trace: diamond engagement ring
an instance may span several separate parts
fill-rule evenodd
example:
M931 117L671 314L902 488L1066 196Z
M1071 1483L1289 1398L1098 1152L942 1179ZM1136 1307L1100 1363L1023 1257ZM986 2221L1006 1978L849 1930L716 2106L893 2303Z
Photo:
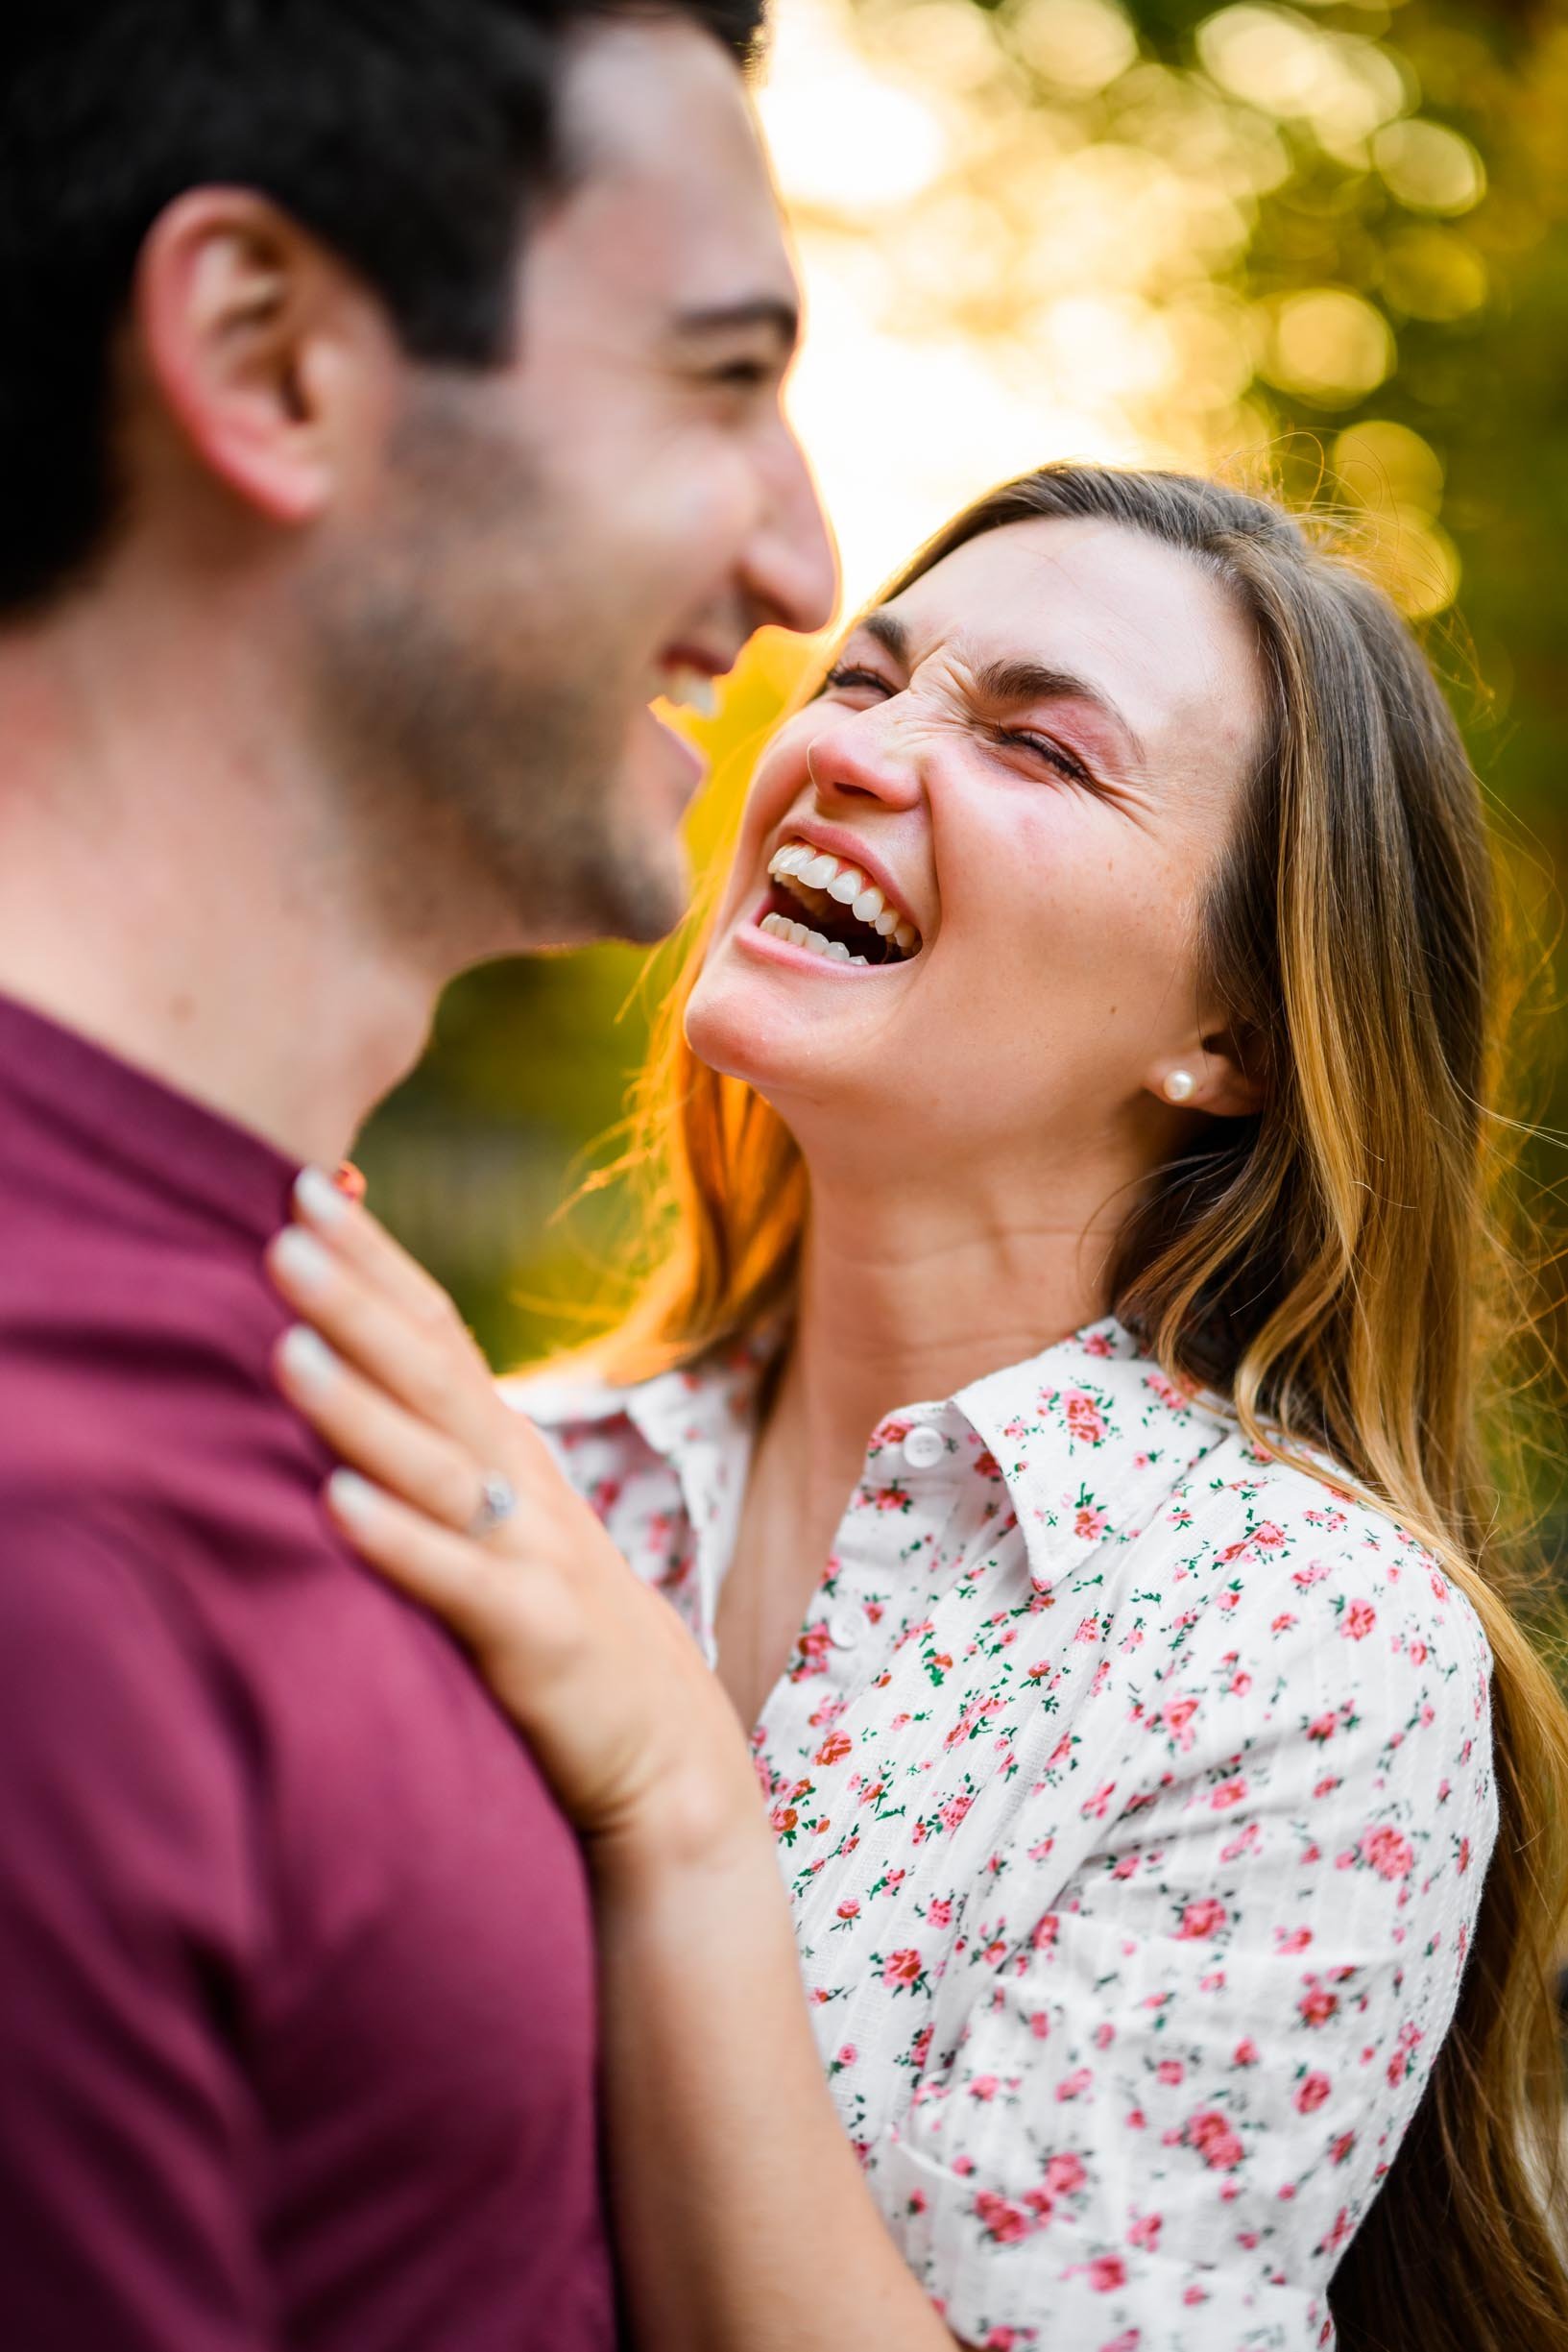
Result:
M488 1537L515 1512L517 1505L517 1494L510 1482L499 1472L488 1471L481 1476L481 1498L478 1508L466 1532L471 1540L481 1540Z

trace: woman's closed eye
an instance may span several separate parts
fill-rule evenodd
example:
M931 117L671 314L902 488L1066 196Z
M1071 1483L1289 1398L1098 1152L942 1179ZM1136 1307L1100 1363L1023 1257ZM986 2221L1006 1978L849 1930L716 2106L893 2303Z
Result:
M1095 779L1081 762L1053 740L1031 732L998 728L993 731L993 740L1001 745L1025 749L1049 763L1069 780L1089 788L1094 788Z
M869 688L884 695L891 695L899 691L888 680L860 665L842 664L829 670L819 691Z
M1030 731L990 727L986 731L997 745L1023 749L1045 761L1068 781L1092 789L1097 782L1083 763L1053 739ZM887 699L903 691L880 674L860 663L840 663L828 671L818 693L868 690Z

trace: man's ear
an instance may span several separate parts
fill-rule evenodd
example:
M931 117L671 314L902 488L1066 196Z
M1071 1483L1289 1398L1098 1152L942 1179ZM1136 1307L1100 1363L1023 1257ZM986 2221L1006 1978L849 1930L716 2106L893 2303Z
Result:
M396 355L389 327L377 306L348 270L271 200L244 188L202 187L177 198L154 222L138 260L132 308L147 381L201 465L262 517L283 527L310 522L329 504L345 458L374 410L386 410Z

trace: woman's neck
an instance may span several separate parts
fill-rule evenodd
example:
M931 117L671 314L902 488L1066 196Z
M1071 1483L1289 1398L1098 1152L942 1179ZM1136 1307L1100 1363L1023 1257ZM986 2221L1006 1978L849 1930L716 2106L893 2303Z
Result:
M1055 1195L1082 1213L1050 1220L1007 1214L998 1203L953 1202L930 1195L896 1201L813 1190L793 1338L760 1443L773 1473L787 1466L791 1490L805 1498L808 1523L835 1526L846 1496L859 1476L867 1439L878 1421L899 1406L947 1397L986 1373L1033 1355L1106 1311L1105 1273L1114 1225L1093 1212L1070 1184ZM1031 1187L1031 1198L1051 1197L1049 1187Z

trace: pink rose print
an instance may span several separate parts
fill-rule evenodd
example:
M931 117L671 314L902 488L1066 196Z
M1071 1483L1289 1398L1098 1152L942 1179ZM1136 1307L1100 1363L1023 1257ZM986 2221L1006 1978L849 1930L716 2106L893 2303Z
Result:
M1216 2110L1205 2110L1194 2115L1185 2126L1182 2136L1186 2145L1195 2150L1210 2169L1219 2170L1232 2170L1242 2162L1244 2152L1242 2142L1223 2114Z
M835 1731L827 1737L815 1753L814 1761L820 1765L832 1765L850 1754L854 1743L847 1734Z
M1360 1640L1365 1637L1376 1624L1376 1612L1369 1603L1363 1600L1357 1600L1348 1604L1343 1613L1340 1630L1347 1637Z
M1395 2050L1388 2061L1386 2071L1387 2082L1396 2090L1413 2070L1413 2051L1424 2039L1422 2031L1411 2023L1408 2022L1401 2026Z
M1076 1443L1097 1446L1103 1443L1107 1434L1105 1422L1095 1399L1083 1390L1070 1390L1064 1393L1061 1401L1069 1435Z
M1394 1879L1408 1876L1413 1867L1414 1855L1410 1840L1387 1824L1364 1831L1358 1846L1362 1858L1386 1879Z
M1328 2075L1315 2072L1308 2073L1300 2083L1294 2096L1295 2108L1302 2114L1312 2113L1328 2098L1332 2087Z
M1013 2243L1027 2236L1038 2223L1023 2206L1011 2203L995 2193L982 2190L976 2194L974 2210L988 2238L998 2244Z
M1190 1749L1193 1743L1192 1724L1198 1711L1197 1698L1187 1696L1167 1703L1159 1717L1183 1750Z
M1178 1940L1202 1940L1214 1935L1225 1925L1227 1915L1224 1904L1216 1898L1208 1897L1189 1903L1184 1907Z
M925 1986L922 1958L918 1949L905 1948L894 1952L884 1960L874 1954L873 1959L878 1966L881 1979L897 1991Z
M796 1658L790 1669L791 1678L795 1680L826 1672L831 1646L826 1622L820 1620L807 1626L798 1637Z

